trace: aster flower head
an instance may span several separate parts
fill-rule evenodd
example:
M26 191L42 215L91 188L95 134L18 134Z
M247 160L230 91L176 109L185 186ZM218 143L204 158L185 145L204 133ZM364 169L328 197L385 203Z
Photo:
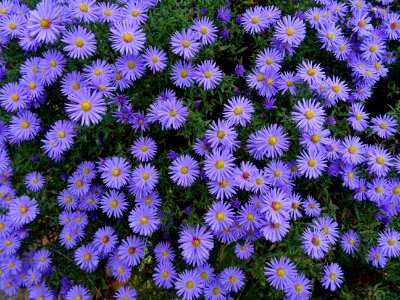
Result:
M98 11L98 7L94 0L70 0L69 3L69 8L72 15L79 20L85 23L93 22L97 20Z
M210 126L210 129L206 129L205 135L212 148L217 148L223 150L227 150L231 151L237 148L238 144L236 140L237 134L235 130L231 126L230 122L219 119L218 118L217 122L213 121Z
M104 226L104 227L99 228L94 235L93 246L97 249L99 253L106 255L108 254L116 248L118 240L118 236L116 235L114 230L112 227L108 226Z
M131 2L127 2L121 12L122 17L123 16L124 20L130 24L139 25L145 23L148 17L147 13L148 9L148 4L144 1L129 1Z
M308 196L304 202L304 206L306 215L310 217L315 217L320 215L322 210L321 211L320 205L312 196Z
M139 139L135 141L131 147L131 153L133 157L139 160L144 162L148 161L152 159L156 153L157 149L157 145L156 144L152 138L144 137L140 137Z
M310 99L303 99L298 102L294 107L295 112L292 112L292 118L297 124L300 129L305 130L317 129L321 128L324 122L325 116L325 112L321 106L314 100Z
M251 121L252 115L254 112L254 108L252 104L249 99L240 96L238 97L234 97L228 100L228 103L224 104L223 116L230 124L235 125L239 125L244 126Z
M110 37L111 45L114 50L118 51L122 54L129 54L138 55L141 50L143 50L146 39L145 33L143 31L138 25L129 23L124 21L123 22L115 23L110 29L111 34Z
M216 64L216 63L210 60L205 60L207 61L204 61L196 67L194 77L195 80L199 85L203 86L204 90L212 89L216 87L222 80L222 72Z
M323 45L323 47L330 51L339 46L339 43L344 39L343 34L340 28L336 26L335 22L329 21L327 22L323 22L317 29L318 36Z
M90 125L99 123L102 119L102 115L104 115L106 111L106 106L104 101L100 93L92 92L87 88L77 91L75 94L71 94L69 97L70 102L66 105L66 111L70 118L74 121L80 121L80 125L90 126Z
M271 70L278 71L281 67L280 63L283 61L283 56L281 52L275 49L271 48L265 48L264 50L257 55L256 62L256 66L260 71L261 72L265 72L269 70Z
M175 287L177 291L177 295L182 296L182 300L190 300L194 299L199 298L202 292L204 285L199 274L194 270L186 270L179 274L175 282Z
M130 169L130 166L126 159L122 157L113 157L111 158L107 158L99 169L104 184L109 188L114 188L118 189L126 184L128 181Z
M152 234L157 229L160 224L160 220L158 217L158 212L156 208L142 205L141 205L132 210L128 219L130 228L132 228L133 232L141 235L148 236Z
M220 22L225 23L231 22L230 21L231 17L231 13L229 9L224 7L219 7L217 13L217 18Z
M246 10L241 19L241 23L244 28L245 32L249 33L253 35L262 31L267 28L268 24L268 21L265 14L264 13L264 8L261 6L257 5L257 6L249 8Z
M182 251L182 255L185 260L188 264L196 266L197 265L206 263L210 255L210 250L214 247L213 236L209 232L205 226L198 226L192 227L187 226L182 228L179 235L179 247Z
M339 228L338 223L333 220L333 218L324 216L326 217L319 217L318 219L314 219L312 224L312 228L316 229L314 230L319 230L324 233L327 239L328 243L333 244L335 244L338 237L339 237L338 232Z
M217 232L223 230L223 229L232 225L234 221L234 214L231 205L227 204L222 201L218 201L220 202L214 202L212 206L207 212L204 217L207 224L213 231Z
M377 268L379 267L384 268L385 268L387 261L387 259L383 252L382 248L379 246L372 246L369 251L367 255L368 260L371 261L373 266Z
M261 207L261 212L266 214L265 215L266 220L271 222L278 223L282 222L289 219L289 209L290 203L288 198L286 194L281 189L273 188L263 196L263 203Z
M186 120L189 115L187 107L185 106L183 102L179 100L171 99L172 100L167 100L161 103L158 110L158 114L159 122L161 123L162 129L179 129Z
M161 262L166 261L172 262L175 256L175 255L170 243L168 242L161 242L157 244L154 249L155 259L156 257L157 262Z
M202 45L206 45L210 44L214 42L217 36L216 35L217 29L216 27L211 20L207 17L202 17L202 18L195 20L193 25L191 27L192 30L197 33L199 41L200 39L202 44Z
M219 182L226 178L230 177L234 172L234 163L233 163L235 159L231 153L225 150L225 151L218 150L214 150L214 151L206 156L206 159L204 165L204 170L207 176L211 180Z
M28 108L29 101L28 92L27 88L23 86L16 83L6 83L0 90L0 104L6 111L11 112L17 111L23 109Z
M31 222L35 219L39 212L38 204L36 200L27 196L22 196L14 199L8 208L9 210L8 215L12 221L18 224L23 225Z
M316 178L320 177L327 166L325 156L319 152L315 150L313 150L306 152L302 152L302 154L298 157L297 161L297 165L299 169L299 173L307 178Z
M171 78L174 84L179 87L182 88L186 88L192 86L194 83L194 79L195 69L190 62L181 61L177 61L172 67L171 74Z
M173 284L177 274L174 267L172 263L168 261L163 261L158 264L154 270L155 271L152 277L156 284L160 287L167 288L169 289L173 287Z
M373 124L369 127L373 130L373 133L377 134L379 137L384 139L394 135L396 131L394 127L398 125L398 123L392 116L384 115L380 115L371 119L371 123Z
M238 292L244 285L245 276L243 271L240 268L236 267L229 267L227 268L226 268L221 272L219 276L221 284L223 285L227 292Z
M302 274L297 274L295 275L294 275L292 280L283 288L287 298L290 299L309 299L311 295L312 285L311 287L310 280L307 278Z
M267 278L267 282L272 286L277 289L281 290L285 288L294 278L297 274L297 271L293 262L288 258L282 256L278 259L274 257L268 262L264 268L264 274Z
M340 287L343 281L343 272L340 266L336 263L330 263L325 267L324 271L324 275L321 281L325 289L330 289L331 291L335 291L336 289Z
M387 229L383 232L379 233L378 239L378 243L384 256L391 257L396 257L400 255L400 233L397 231L393 229Z
M365 112L364 110L364 106L358 103L352 103L350 109L349 116L347 120L352 128L357 131L364 131L368 126L368 121L369 113Z
M355 137L349 136L344 138L343 143L343 147L340 151L342 155L342 159L347 163L354 165L360 164L361 163L365 161L365 156L364 158L365 151L365 147L363 143L361 141L359 137Z
M88 272L92 272L96 270L99 259L98 255L98 251L94 246L93 244L87 244L89 245L84 245L80 247L75 251L74 258L76 263L81 269L86 271Z
M78 299L85 300L89 300L91 299L91 295L90 290L80 285L73 285L68 291L65 297L66 299L67 300L74 300L78 298Z
M126 286L122 286L115 292L114 297L114 299L119 300L136 300L137 293L136 290L128 285L124 285Z
M44 177L38 172L32 172L28 174L27 174L25 178L25 183L28 189L35 192L39 191L44 185L45 181Z
M167 56L164 50L160 50L155 47L149 47L145 52L142 57L144 60L145 64L153 73L157 72L161 72L167 66L166 64L167 60Z
M326 236L322 231L314 229L306 228L303 233L302 236L302 247L308 255L312 255L310 256L315 259L319 259L323 258L325 253L329 251L329 246L328 241Z
M253 134L251 134L247 142L247 148L250 154L255 158L259 160L266 158L273 158L284 155L282 154L289 149L289 141L288 134L285 132L283 127L277 124L270 124L267 128L263 128Z
M64 49L70 57L84 59L93 55L96 49L96 42L94 34L89 31L86 28L79 26L75 27L70 30L65 32L62 40L66 45Z
M353 254L355 250L356 251L359 246L359 237L357 233L353 230L349 230L342 235L340 243L342 248L344 252L348 254Z
M191 59L196 55L199 50L201 45L198 41L199 36L196 32L191 29L184 29L180 32L176 31L173 35L171 39L171 44L172 52L178 55L187 60Z
M127 210L128 204L123 193L116 190L110 189L112 190L107 191L102 197L100 202L102 211L109 217L113 217L117 218L122 217L123 213Z
M122 262L128 266L131 267L138 265L143 258L144 258L144 254L145 242L144 240L135 236L129 236L123 240L118 248L117 252L120 257L121 261Z
M275 34L277 39L283 43L286 43L293 47L298 47L303 40L305 36L306 31L304 22L296 17L292 18L291 16L286 16L279 20L276 24L276 32Z
M199 174L199 166L196 160L194 160L191 156L187 155L183 155L178 157L174 160L169 168L169 175L171 176L171 180L180 186L187 187L193 184Z

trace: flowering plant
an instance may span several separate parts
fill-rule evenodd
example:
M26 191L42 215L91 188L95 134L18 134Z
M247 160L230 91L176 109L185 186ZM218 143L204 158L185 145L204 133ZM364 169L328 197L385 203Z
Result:
M400 249L400 155L397 145L400 111L399 101L386 105L382 98L396 100L400 91L397 77L400 31L400 7L392 0L351 0L279 1L266 7L259 1L213 1L133 0L129 1L59 0L28 1L2 0L0 9L0 290L10 297L23 288L33 300L51 299L84 300L93 298L138 299L247 299L251 297L297 299L336 297L351 298L381 297L396 298L400 279L398 274Z

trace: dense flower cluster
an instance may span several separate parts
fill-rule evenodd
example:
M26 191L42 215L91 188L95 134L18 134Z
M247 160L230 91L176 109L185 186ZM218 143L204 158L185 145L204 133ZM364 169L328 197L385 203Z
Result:
M75 144L80 129L98 125L110 114L116 123L128 124L141 136L133 141L126 157L118 154L94 161L81 161L67 177L62 190L57 192L57 203L60 210L58 242L71 253L71 259L83 272L94 273L102 260L114 279L126 283L148 255L157 261L151 278L159 288L172 289L183 299L223 299L241 290L246 282L246 271L235 265L222 268L209 264L215 245L234 244L234 253L238 260L249 260L256 252L255 242L264 240L275 244L283 240L296 220L303 218L308 225L302 230L300 246L304 254L315 260L322 260L338 244L346 255L358 251L363 241L354 229L343 231L335 218L324 213L317 195L300 195L296 190L296 179L316 180L328 175L339 179L357 201L368 201L380 210L376 218L387 223L366 255L374 267L385 267L388 258L400 256L400 232L390 227L390 220L400 212L400 158L382 142L374 144L363 141L361 133L367 131L380 142L397 134L398 122L394 117L386 114L370 118L363 104L372 94L372 86L388 74L388 67L397 59L388 44L400 40L400 14L389 10L390 0L380 1L377 7L366 1L342 1L319 0L301 16L283 15L277 6L256 6L248 8L236 21L244 33L259 37L268 34L272 37L268 47L258 50L248 72L239 64L231 76L243 77L252 94L226 98L217 120L211 120L203 133L182 153L171 152L166 167L153 163L164 146L150 132L158 125L162 131L177 132L191 122L192 110L176 91L197 87L204 93L222 86L226 75L212 59L196 60L200 52L218 40L218 28L231 22L231 11L226 7L219 8L215 20L208 16L197 18L186 28L181 28L171 35L168 50L149 44L143 28L158 0L105 2L66 0L42 0L31 10L21 1L0 1L0 50L6 52L9 44L16 42L22 51L32 54L21 64L19 81L3 83L0 89L0 106L10 117L9 121L0 121L0 289L11 297L22 287L27 287L31 299L53 299L57 296L47 285L45 279L52 270L52 260L58 255L45 247L22 251L22 242L30 235L29 224L40 218L41 198L33 196L45 189L48 179L40 169L27 174L23 180L29 195L18 195L13 186L13 155L8 148L38 140L43 153L54 162L62 161ZM205 183L212 201L197 224L180 224L177 242L163 241L152 244L148 240L165 225L158 183L162 176L167 176L178 189ZM285 293L287 299L308 299L312 292L312 281L297 270L294 261L285 257L275 257L266 262L265 271L266 281L273 287ZM166 89L144 111L134 111L135 103L126 94L128 89L147 73L167 72L176 90ZM296 135L283 124L273 122L252 131L244 141L239 138L240 131L250 125L258 106L257 99L265 99L265 109L273 109L277 95L289 95L294 102L286 117L294 124ZM318 62L305 59L288 71L283 68L285 59L294 56L306 37L315 34L321 48L346 66L349 77L332 74ZM55 87L67 101L63 108L64 117L47 127L42 126L40 109L49 103L47 91ZM325 266L319 279L324 288L334 291L343 284L344 274L338 263L323 261ZM109 42L113 51L113 61L95 55L99 40L89 28L97 22L105 24L109 31ZM95 213L109 219L128 219L130 234L122 235L115 228L102 223L89 235L87 229ZM60 294L66 299L91 299L92 291L82 285L65 282L66 290ZM336 116L334 108L340 105L347 110L344 117L350 129L342 136L334 134L329 127L337 118L343 118L343 111ZM126 284L115 293L115 299L136 299L136 290ZM6 63L0 58L0 80L6 79ZM72 70L68 62L73 60L81 62ZM238 192L245 192L248 198L237 200ZM220 39L230 34L224 27ZM295 143L300 150L292 156ZM187 265L176 264L177 257Z

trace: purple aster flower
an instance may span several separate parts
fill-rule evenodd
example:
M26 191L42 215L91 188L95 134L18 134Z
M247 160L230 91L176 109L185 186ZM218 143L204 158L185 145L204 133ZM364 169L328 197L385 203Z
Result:
M154 270L153 276L152 276L155 283L160 287L169 289L172 288L177 274L172 263L168 261L163 261L158 264Z
M290 16L286 16L277 22L276 27L276 35L277 39L283 43L286 43L292 47L296 47L300 45L304 38L306 33L305 24L303 21L297 18L293 18Z
M171 150L168 152L167 158L168 156L168 159L172 160L172 161L178 158L178 155L175 151Z
M313 150L306 152L302 152L302 154L298 157L297 162L298 167L299 169L299 173L307 178L308 178L312 179L320 177L327 166L325 156L315 150Z
M145 162L150 160L153 158L157 151L157 146L153 139L146 137L140 137L139 139L135 141L131 147L131 153L133 157L141 161Z
M174 160L169 168L169 175L171 176L171 180L175 183L180 186L187 187L193 184L197 177L199 173L199 166L196 160L188 155L183 155L178 157Z
M156 72L161 72L166 66L167 58L166 54L164 50L160 50L155 47L149 47L145 52L142 57L145 61L145 65L153 72L153 74Z
M229 37L230 33L229 29L225 28L223 28L220 35L221 38L225 39Z
M315 259L319 259L323 258L325 253L329 251L329 246L328 241L326 236L322 231L308 228L306 228L303 233L302 236L302 247L308 255L312 255L310 256Z
M383 24L387 35L387 37L391 40L399 40L400 38L400 15L396 12L390 12L385 16Z
M206 173L207 177L211 180L219 182L228 177L234 174L234 163L235 158L233 156L230 152L218 150L214 150L214 151L206 156L206 159L204 165L204 170Z
M226 23L230 22L231 17L231 13L229 9L224 7L219 7L217 13L217 19L221 22L226 24Z
M28 90L27 88L23 86L16 83L6 83L0 90L0 103L3 108L8 112L12 112L27 108L29 103Z
M227 150L231 151L238 147L237 139L237 134L235 130L229 125L231 124L226 121L218 119L217 122L213 121L210 126L210 129L206 129L205 135L212 148L217 148L223 150Z
M78 248L75 252L74 256L76 264L83 270L87 271L88 272L92 272L96 270L98 263L99 260L98 253L97 249L92 245L94 244L87 244L89 245L84 245Z
M309 299L311 295L311 291L312 287L310 283L310 280L307 278L302 274L295 274L290 282L287 283L283 288L287 298L290 299Z
M114 297L115 300L136 300L137 293L135 289L130 287L129 285L126 285L121 287L115 292Z
M324 269L324 275L321 280L321 282L325 289L330 289L331 291L335 291L336 289L340 287L343 281L343 273L341 267L336 263L329 263Z
M116 247L118 242L118 237L115 233L114 229L112 227L108 226L104 226L104 227L98 229L94 235L93 246L97 249L99 253L106 255L113 251Z
M187 60L193 58L199 50L201 45L198 41L198 34L191 29L183 29L181 33L177 31L174 33L171 39L171 44L172 52L182 57Z
M166 261L172 262L175 256L175 255L172 248L170 243L168 242L161 242L157 244L154 249L154 251L155 257L158 263Z
M123 193L119 192L116 190L111 189L104 194L101 199L101 208L103 212L103 213L107 214L108 217L113 217L118 218L122 217L128 206L128 204Z
M204 288L204 296L206 300L225 300L226 298L226 291L219 279L216 279L206 284Z
M368 170L372 173L382 177L386 176L389 171L389 167L392 166L392 158L389 152L389 151L384 148L378 146L374 146L368 155L367 160L368 166Z
M349 95L349 90L346 84L342 80L341 82L339 77L337 77L333 76L331 80L329 77L325 79L325 83L327 84L328 88L325 92L326 95L330 104L335 104L337 100L340 100L345 101L348 99Z
M263 128L254 134L251 134L247 143L247 148L250 154L255 158L259 160L265 158L272 158L283 155L284 152L288 150L289 146L289 138L287 137L287 133L284 132L282 127L276 124L271 124L268 128Z
M52 260L50 256L51 256L51 253L46 249L41 249L37 251L36 251L33 257L33 262L34 268L35 268L40 271L43 272L47 270L51 267Z
M262 228L262 232L266 240L271 241L269 242L275 243L281 241L285 235L289 232L290 226L289 220L285 220L280 222L275 222L267 221Z
M263 199L263 203L261 207L261 212L265 213L265 217L267 221L279 223L289 218L289 209L290 203L286 194L281 189L274 188L264 195Z
M291 96L295 96L296 94L296 86L299 80L299 77L293 72L285 72L281 73L277 83L277 88L283 93L289 92Z
M27 110L23 110L18 112L16 116L12 116L9 127L9 131L10 135L9 138L12 143L19 143L23 141L28 141L33 139L38 132L40 128L39 123L40 125L40 120L35 112L33 113Z
M98 11L98 7L94 0L70 0L68 4L69 4L69 8L72 15L79 20L85 23L93 22L97 20Z
M233 180L230 178L226 178L228 179L223 179L220 181L211 181L207 182L207 185L209 190L212 195L216 197L217 200L225 199L229 199L230 198L236 193L236 189L237 183Z
M194 82L194 78L195 70L193 66L192 66L190 62L181 61L177 61L172 67L171 75L171 79L172 79L174 84L179 87L182 88L186 88L192 86Z
M304 205L305 210L305 214L309 217L314 217L319 216L322 210L321 211L320 205L312 196L308 196L305 201L303 207Z
M38 205L36 200L27 196L23 196L15 198L10 204L8 215L16 224L24 225L33 221L39 212Z
M349 230L342 235L340 243L342 248L345 253L349 254L353 254L357 249L359 245L359 237L357 233L353 230Z
M369 251L367 257L369 261L371 261L373 266L377 268L379 267L384 268L385 268L387 261L387 259L383 252L382 248L378 246L372 246Z
M248 8L243 15L241 19L241 24L243 25L245 32L249 33L253 35L262 31L267 28L268 25L268 21L265 14L264 13L264 9L262 6L256 5L258 6Z
M99 123L102 119L102 115L106 113L106 106L101 94L96 92L92 93L88 88L85 88L69 96L71 102L66 105L66 111L70 118L75 121L80 121L81 125L90 126L90 125Z
M202 292L204 285L199 274L194 270L186 270L179 274L175 282L175 287L177 291L177 295L182 297L183 300L190 300L199 298Z
M131 178L131 185L132 185L138 188L143 191L147 191L148 192L153 190L158 180L158 171L152 165L148 164L141 164L133 170Z
M214 245L213 238L212 234L208 231L206 227L197 225L196 227L192 227L186 226L181 229L179 236L179 248L182 249L182 255L185 260L188 264L196 266L196 265L203 264L207 261L210 255L210 252Z
M125 263L127 266L132 267L138 265L140 262L144 257L144 253L145 243L142 239L135 236L129 236L125 239L124 239L118 248L118 255L120 256L121 262Z
M339 237L338 232L339 227L337 222L336 222L330 217L325 216L323 217L319 217L318 219L314 219L312 223L311 227L316 230L320 230L326 236L328 243L333 244L335 244L338 237Z
M315 64L311 61L306 60L308 61L302 61L302 63L297 66L296 70L299 77L310 85L314 85L319 83L323 80L325 79L325 74L319 64Z
M353 137L349 136L344 138L343 143L343 149L342 149L338 151L342 153L342 158L345 162L350 164L355 165L359 164L365 161L365 156L364 158L365 151L364 146L361 141L359 137Z
M121 157L113 157L111 158L107 158L104 163L99 169L104 184L109 188L114 188L118 189L126 184L128 181L130 169L129 163L127 162L125 158Z
M243 97L239 96L240 97L234 97L228 100L228 103L224 104L223 118L227 120L227 122L233 125L237 125L246 126L246 122L247 123L251 122L252 115L254 112L254 108L251 102L247 99Z
M123 17L122 18L121 8L114 4L115 3L108 2L106 3L99 3L98 12L98 17L100 22L114 23L118 23Z
M379 38L377 39L371 38L367 38L362 41L360 48L361 54L364 59L370 62L376 62L382 59L386 52L386 49L385 44L383 40Z
M291 283L297 274L297 271L293 262L288 258L282 256L278 259L273 257L266 265L264 269L265 270L264 274L267 278L267 282L273 287L280 290L284 289L286 286Z
M28 174L27 174L25 178L25 183L28 189L34 192L36 192L40 190L44 185L45 184L45 180L43 176L38 172L32 172Z
M379 245L384 256L391 257L395 257L399 256L400 252L400 233L397 231L391 228L387 229L383 232L379 233L378 242Z
M202 17L204 18L197 19L191 27L192 30L197 33L199 41L200 39L202 44L203 45L207 45L213 43L217 37L216 34L217 29L213 23L208 17Z
M273 6L268 6L264 8L264 13L266 17L268 24L267 23L267 28L274 24L280 19L281 15L281 10L278 8L272 5Z
M62 73L64 69L64 65L66 64L66 60L62 52L55 50L49 50L43 53L43 58L40 62L39 67L41 71L41 75L43 79L44 84L48 86L49 85L55 82L55 81Z
M43 1L38 3L35 10L30 11L29 16L27 28L31 36L35 38L35 40L39 42L43 42L47 44L51 44L55 42L60 33L64 32L63 19L58 16L63 15L63 8L52 1Z
M350 124L350 125L354 130L362 132L365 131L368 126L368 119L369 113L365 112L364 110L364 106L358 103L353 103L350 108L349 116L347 120Z
M223 285L227 292L237 292L244 286L244 282L245 276L243 272L240 268L236 267L228 267L223 270L220 274L220 281L222 285Z
M207 224L213 231L217 232L223 230L223 228L228 227L232 225L234 220L234 214L231 205L227 204L222 201L218 201L220 202L213 202L212 206L207 212L204 217L205 220Z
M62 41L67 44L64 48L64 51L66 51L70 57L84 59L93 55L96 49L96 42L94 34L89 31L85 28L80 26L78 26L64 33Z
M145 72L145 64L144 60L142 56L132 55L123 55L116 59L117 60L115 64L117 68L121 73L124 77L131 81L137 80L138 79L142 77Z
M297 103L294 107L295 111L291 114L293 120L297 123L297 127L304 130L309 131L307 130L317 129L321 128L324 122L325 112L321 106L314 100L308 99L310 100L303 99Z
M203 61L200 65L196 66L194 77L194 79L198 84L203 86L204 90L213 89L222 81L222 73L218 66L217 67L215 63L210 60L205 60L207 61Z
M73 72L69 73L62 78L61 83L61 91L63 95L67 96L75 92L88 86L87 82L85 81L82 73L77 71L71 71Z
M148 236L158 229L159 225L160 225L160 221L157 215L157 210L156 208L143 205L140 205L130 212L128 219L130 228L132 229L134 233L137 233L141 235Z
M123 15L124 20L128 23L136 25L140 25L146 22L146 21L148 17L147 13L148 9L148 5L145 1L139 2L134 1L136 2L128 2L122 10L121 14Z
M87 181L91 181L92 180L96 177L97 173L95 168L96 168L94 163L89 161L83 161L78 165L77 169L76 169L78 173L82 173L81 174Z
M392 116L384 115L378 115L380 116L371 119L371 121L372 125L370 127L373 131L373 133L377 134L379 137L385 139L395 134L396 130L394 127L398 125L398 123Z
M89 290L86 288L80 285L73 285L69 290L66 295L66 300L70 300L77 299L77 298L83 300L89 300L91 299L91 295Z
M110 39L112 48L117 51L123 54L129 54L138 55L141 50L143 50L146 39L146 37L142 29L138 25L125 22L121 22L119 23L115 23L110 29L111 34Z
M329 51L331 51L337 47L338 47L340 43L343 39L343 34L341 30L334 22L328 22L322 22L320 26L318 27L317 28L318 37L322 43L323 44L323 48L325 48Z

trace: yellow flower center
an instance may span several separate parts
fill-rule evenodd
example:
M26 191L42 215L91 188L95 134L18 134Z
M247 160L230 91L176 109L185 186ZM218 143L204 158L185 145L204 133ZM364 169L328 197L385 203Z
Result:
M352 172L348 172L347 175L349 179L353 179L354 177L354 173Z
M206 71L205 70L204 75L206 78L211 78L212 77L212 73L210 71Z
M314 159L309 159L308 162L308 166L311 167L315 167L317 165L317 161Z
M387 124L383 122L379 124L379 128L382 129L386 129L387 128Z
M35 82L30 82L28 83L28 87L30 90L34 90L36 87L36 86Z
M377 50L377 46L375 45L371 45L369 49L370 52L375 53Z
M259 18L257 16L253 16L251 19L251 23L253 24L257 24L259 22Z
M205 280L208 278L208 273L204 271L202 272L201 273L201 277L204 281Z
M26 129L30 127L30 123L27 121L23 121L20 123L20 127L23 129Z
M350 245L354 245L355 242L354 239L350 238L348 241L349 246Z
M219 184L220 187L222 188L226 188L228 185L228 181L224 180L222 180Z
M182 45L184 48L188 48L190 46L190 42L188 40L184 40L182 41Z
M75 45L80 48L84 46L85 43L83 39L81 38L76 38L75 41Z
M246 217L247 220L251 222L252 221L255 219L255 215L252 213L248 213Z
M183 78L187 78L188 74L188 71L186 69L182 69L179 73L180 77Z
M160 59L156 56L152 56L151 59L151 60L153 63L157 63L159 60Z
M355 146L351 146L348 148L348 152L351 154L355 154L357 152L357 148Z
M74 84L73 82L71 86L73 90L78 90L80 88L80 84L78 82L74 82Z
M105 9L103 12L103 14L107 16L111 16L111 10L109 9Z
M116 208L118 205L118 201L115 199L114 199L110 201L110 205L112 208Z
M242 114L242 108L240 107L235 107L233 111L235 115L239 115Z
M282 268L278 268L276 274L279 278L281 278L285 277L286 273L284 269Z
M168 251L164 249L165 250L162 250L161 254L164 258L165 257L168 255Z
M80 4L79 7L80 11L84 12L88 12L89 8L86 4Z
M330 31L327 35L327 37L329 40L333 40L334 38L334 34L331 32Z
M319 21L321 19L320 15L316 14L313 16L313 18L315 21Z
M286 34L289 36L293 36L295 32L293 27L290 27L286 29Z
M275 146L277 144L277 140L278 141L276 136L270 136L267 141L267 143L271 146Z
M81 110L85 111L86 112L91 110L92 106L91 102L87 101L83 101L80 106Z
M225 132L223 130L219 130L217 134L217 137L220 138L224 138L225 136Z
M282 206L281 202L277 201L273 201L271 205L272 209L276 211L280 210Z
M217 160L215 164L215 167L219 170L223 169L225 165L224 161L222 160Z
M195 285L193 281L192 280L188 280L185 285L185 287L189 290L193 289Z
M228 278L229 283L233 284L237 281L236 277L232 275L233 276L229 276L229 280Z
M145 198L144 203L145 201L145 204L149 205L153 202L151 198L150 197L146 197L148 198Z
M91 254L90 253L86 253L84 256L84 260L87 261L89 261L91 258Z
M332 86L332 91L336 93L340 92L341 89L339 85L336 84Z
M136 64L132 61L128 61L130 62L127 62L126 67L127 65L128 69L132 70L136 68Z
M49 65L54 68L55 67L57 66L57 62L54 60L50 60Z
M112 176L116 177L120 175L121 174L121 170L118 168L113 168L111 172Z
M198 237L194 237L192 240L192 245L197 248L198 247L200 246L201 242L201 241Z
M393 194L395 195L399 195L400 193L400 186L397 186L393 188Z
M290 79L286 81L286 85L289 87L295 86L294 85L294 81Z
M146 172L142 174L142 179L144 180L148 180L150 178L150 174Z
M381 156L379 156L376 158L376 162L381 165L385 163L385 159Z
M258 74L256 77L256 81L260 82L264 80L265 78L266 77L262 74Z
M311 141L314 143L318 143L320 140L320 136L318 134L315 134L311 135Z
M262 185L263 181L262 178L257 178L255 181L257 185Z
M122 35L122 39L125 43L129 43L133 41L133 37L131 33L127 32Z
M313 237L311 241L311 243L315 246L319 246L320 244L320 239L317 237Z
M279 169L275 169L277 170L274 170L273 175L274 173L274 177L280 177L281 175L281 171Z
M380 186L379 186L375 188L375 192L379 194L381 194L383 192L383 188Z
M81 180L76 180L75 184L77 188L78 187L79 188L83 186L83 181Z
M19 100L19 95L14 93L14 94L11 95L10 98L13 102L15 102Z
M396 242L393 238L389 238L388 240L388 244L389 246L393 246L397 243Z
M314 112L310 110L306 110L305 115L306 118L308 119L312 119L314 116Z
M310 76L314 76L316 74L316 70L313 68L308 68L307 70L307 74Z
M268 78L267 80L267 84L268 86L272 86L273 82L273 79L272 78Z
M202 27L200 30L201 34L205 35L205 33L206 35L208 31L206 27Z
M148 217L145 216L141 216L140 218L140 222L142 225L146 225L148 222Z
M20 213L24 214L28 212L28 208L25 206L21 206L19 209Z
M293 209L298 209L299 208L299 204L296 202L292 202L291 207Z
M165 279L169 277L169 273L167 271L163 271L161 274L161 276L164 280Z
M296 284L295 285L295 291L299 293L303 290L303 286L299 283L298 283Z
M36 184L40 181L36 178L33 178L32 181L33 184Z
M11 22L11 23L8 24L8 28L12 30L15 30L17 27L16 23Z
M139 15L139 11L134 9L134 10L131 11L131 15L134 17L137 17Z
M102 237L101 241L103 244L107 244L109 241L109 237L106 235Z
M66 136L65 131L62 130L58 132L58 136L60 139L64 139Z
M271 65L273 63L273 59L269 57L268 57L265 62L267 65Z
M225 216L223 212L218 212L216 215L216 219L219 221L223 221L225 218Z

